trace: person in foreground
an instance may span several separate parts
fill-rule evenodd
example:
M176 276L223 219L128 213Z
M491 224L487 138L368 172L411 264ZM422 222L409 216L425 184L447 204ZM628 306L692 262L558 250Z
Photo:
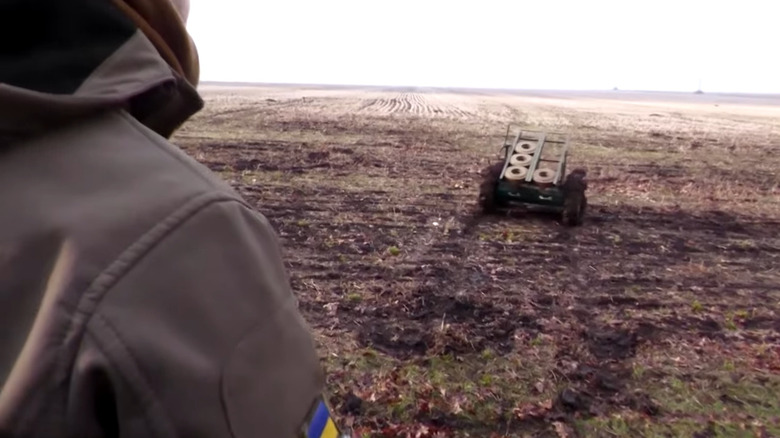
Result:
M223 182L167 141L174 131L204 105L197 91L199 59L185 26L189 3L165 0L0 0L0 341L0 437L331 437L339 435L324 397L324 376L308 326L300 314L283 265L277 238L268 221Z

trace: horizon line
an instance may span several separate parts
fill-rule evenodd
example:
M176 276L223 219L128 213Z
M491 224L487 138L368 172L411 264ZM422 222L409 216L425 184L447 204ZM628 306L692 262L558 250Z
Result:
M475 91L486 91L533 92L623 92L650 93L687 94L704 96L708 95L770 97L780 97L780 93L768 93L721 91L709 91L698 89L693 89L689 91L669 90L625 89L619 87L609 88L576 89L552 88L521 88L446 86L414 85L387 85L379 84L319 83L271 82L201 80L198 85L222 85L251 87L255 86L302 87L361 88L419 89L446 90Z

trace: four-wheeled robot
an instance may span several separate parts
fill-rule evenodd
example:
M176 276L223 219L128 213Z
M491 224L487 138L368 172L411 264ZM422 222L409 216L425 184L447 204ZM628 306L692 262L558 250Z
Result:
M486 214L513 209L554 212L559 214L563 223L569 226L581 226L587 205L587 200L585 192L587 188L586 170L579 168L566 175L566 169L569 141L566 134L525 130L509 125L500 154L501 160L485 169L479 193L479 205ZM514 128L518 131L516 135L510 135Z

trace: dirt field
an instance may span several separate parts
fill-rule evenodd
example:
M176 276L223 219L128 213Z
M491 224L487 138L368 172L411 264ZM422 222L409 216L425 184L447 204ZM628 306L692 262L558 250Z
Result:
M780 102L780 98L616 92L594 93L405 90L377 89L203 86L207 107L173 138L194 157L223 176L272 221L281 236L292 282L303 312L315 331L329 379L332 401L343 423L353 427L357 436L502 436L597 437L676 436L687 437L780 436ZM571 165L588 168L590 208L584 225L570 230L548 216L482 217L474 213L480 170L496 157L508 123L571 133Z

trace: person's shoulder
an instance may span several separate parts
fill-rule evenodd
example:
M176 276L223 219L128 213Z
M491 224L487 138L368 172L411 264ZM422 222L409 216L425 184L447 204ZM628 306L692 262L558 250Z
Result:
M45 133L8 150L0 161L0 184L16 189L0 193L0 203L17 206L2 212L0 222L5 235L27 234L50 228L59 229L75 239L84 257L90 258L90 265L102 269L138 239L144 239L152 230L194 214L214 204L239 204L249 210L253 210L228 183L166 139L147 128L125 112L117 111L94 116Z
M189 155L173 142L156 134L125 112L115 113L115 124L124 126L115 128L119 134L130 142L142 144L145 149L141 151L129 150L128 153L145 152L158 164L168 166L169 172L175 173L182 182L186 181L191 187L211 191L218 191L235 197L239 196L230 185L193 157Z

